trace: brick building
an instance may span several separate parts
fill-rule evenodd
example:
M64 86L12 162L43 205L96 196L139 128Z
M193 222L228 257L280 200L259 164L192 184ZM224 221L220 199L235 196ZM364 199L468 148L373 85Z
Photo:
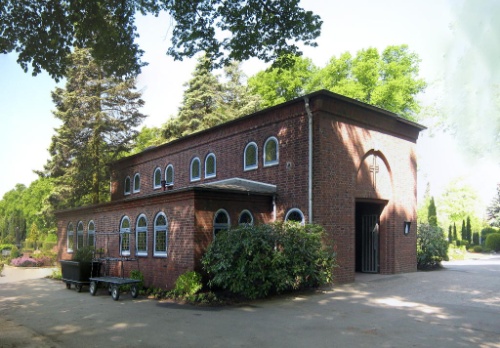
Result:
M59 258L69 259L73 250L87 244L94 244L109 256L128 256L139 261L125 264L126 271L138 267L145 277L145 285L171 288L179 275L187 271L200 268L200 258L217 231L244 223L263 223L286 220L298 220L322 225L335 245L339 267L335 270L337 282L353 282L355 272L392 273L416 271L416 143L419 133L424 127L381 109L326 91L319 91L308 95L185 137L120 160L113 164L111 182L111 202L58 212Z

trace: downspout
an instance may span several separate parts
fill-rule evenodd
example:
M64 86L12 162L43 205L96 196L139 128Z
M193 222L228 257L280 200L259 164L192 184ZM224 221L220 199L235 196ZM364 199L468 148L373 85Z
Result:
M310 108L309 101L309 97L304 97L305 107L306 112L308 116L308 209L309 223L312 224L313 222L313 187L312 189L313 181L313 115Z

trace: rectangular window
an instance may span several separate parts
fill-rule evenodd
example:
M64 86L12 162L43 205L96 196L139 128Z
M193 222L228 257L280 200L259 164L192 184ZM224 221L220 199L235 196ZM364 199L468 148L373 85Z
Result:
M130 255L130 233L121 233L121 255L127 256Z
M140 231L142 232L137 232L137 254L140 255L147 255L147 246L146 237L147 232L145 231Z
M167 233L164 229L163 231L156 231L155 242L155 255L160 256L164 256L166 255L167 237Z

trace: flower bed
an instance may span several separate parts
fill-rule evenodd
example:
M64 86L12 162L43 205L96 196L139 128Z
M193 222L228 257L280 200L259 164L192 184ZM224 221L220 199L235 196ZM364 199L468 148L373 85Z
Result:
M52 262L53 261L49 258L51 257L44 256L33 258L35 257L30 257L22 256L24 257L15 258L11 260L11 265L17 267L36 267L51 266Z

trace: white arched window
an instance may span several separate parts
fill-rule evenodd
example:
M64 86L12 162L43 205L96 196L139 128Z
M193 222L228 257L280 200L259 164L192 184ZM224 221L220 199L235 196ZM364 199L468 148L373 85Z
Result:
M156 189L157 189L161 188L161 184L162 178L161 167L160 169L159 167L155 169L153 179L153 188Z
M264 144L264 166L268 166L277 165L279 161L279 150L278 141L276 137L269 137Z
M190 166L190 180L192 181L196 181L200 180L201 176L201 166L200 159L197 157L196 157L192 159Z
M133 188L133 192L135 193L140 192L140 175L141 174L137 173L134 175Z
M124 186L124 193L125 195L129 195L131 192L131 180L129 176L128 175L125 179Z
M238 221L238 224L241 226L252 226L253 224L253 217L249 210L243 210L240 214Z
M304 215L300 209L294 208L288 211L285 217L285 221L289 221L298 222L303 225L305 224L305 220Z
M94 221L91 220L88 225L87 245L94 247L95 247L95 241L96 243L95 234L95 225Z
M137 220L136 227L136 254L139 256L147 256L147 220L145 215L141 214L138 218Z
M68 253L72 253L74 248L74 228L73 223L70 222L68 225L67 230L67 251Z
M211 154L208 154L205 160L205 178L212 178L216 176L216 158L214 154L213 153L209 153Z
M84 226L82 221L79 221L77 225L77 233L76 248L77 250L80 249L84 246Z
M166 185L168 186L172 186L174 183L174 168L172 164L169 164L166 169L165 172L165 177Z
M216 212L216 213L214 217L213 228L213 232L215 237L219 231L223 230L228 230L230 227L230 220L229 215L226 210L222 209L221 209Z
M166 215L162 211L156 215L154 223L154 256L166 257L168 248L168 223Z
M255 142L251 142L246 145L244 152L244 170L250 170L257 169L258 167L258 148L256 143Z
M124 256L129 256L130 254L130 231L131 233L130 224L130 219L126 216L124 216L121 221L120 224L120 254Z

